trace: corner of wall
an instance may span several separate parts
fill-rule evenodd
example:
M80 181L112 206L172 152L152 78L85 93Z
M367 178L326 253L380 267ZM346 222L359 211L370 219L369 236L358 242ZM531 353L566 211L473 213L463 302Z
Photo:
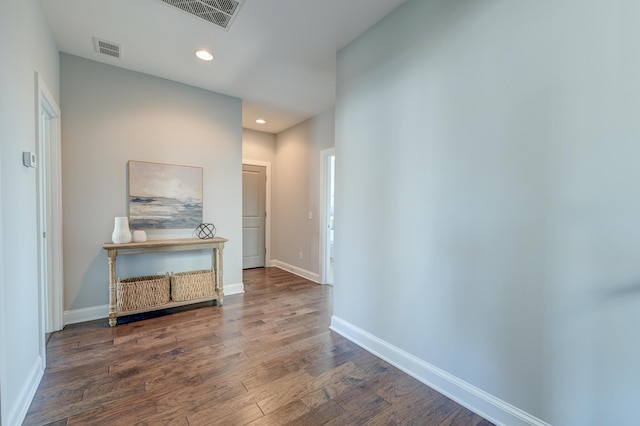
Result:
M10 426L16 425L17 426L22 424L37 390L43 375L43 362L42 357L38 356L23 384L22 388L19 391L17 396L15 405L7 410L7 424Z

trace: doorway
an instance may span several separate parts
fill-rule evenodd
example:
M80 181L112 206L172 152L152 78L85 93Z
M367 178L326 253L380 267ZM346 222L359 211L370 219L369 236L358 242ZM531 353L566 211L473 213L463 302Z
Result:
M262 267L267 266L267 167L263 165L249 164L244 163L242 169L243 219L243 269Z
M335 219L334 215L335 185L335 148L330 148L321 151L321 197L322 215L320 235L322 239L321 256L321 283L334 285L334 223Z
M40 352L44 365L46 358L46 334L60 330L64 327L63 312L62 234L61 166L61 137L60 128L61 114L58 105L39 75L35 73L36 95L36 153L37 157L36 176L38 246L38 271L40 326L41 335Z

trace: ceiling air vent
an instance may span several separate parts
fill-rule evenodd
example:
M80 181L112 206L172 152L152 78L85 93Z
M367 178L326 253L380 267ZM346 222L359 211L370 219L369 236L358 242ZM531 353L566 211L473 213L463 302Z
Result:
M120 59L121 50L121 46L118 44L93 37L95 50L98 53L110 56L115 58Z
M233 0L159 0L164 3L175 7L181 10L211 23L228 31L231 24L237 15L242 4L241 1Z

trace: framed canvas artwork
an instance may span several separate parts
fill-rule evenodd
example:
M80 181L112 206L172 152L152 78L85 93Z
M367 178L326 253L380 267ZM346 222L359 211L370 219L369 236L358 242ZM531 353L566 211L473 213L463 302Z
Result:
M203 222L203 169L199 167L184 166L135 161L129 161L128 166L128 199L130 228L136 229L194 228Z

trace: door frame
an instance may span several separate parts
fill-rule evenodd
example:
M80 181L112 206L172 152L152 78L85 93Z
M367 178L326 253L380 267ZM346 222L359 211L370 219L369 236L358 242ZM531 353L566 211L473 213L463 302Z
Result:
M36 97L35 127L36 135L36 149L38 161L44 158L47 164L36 166L36 182L38 225L38 268L40 331L40 352L44 368L46 364L46 344L45 337L47 333L60 330L64 327L63 282L62 207L61 181L61 111L49 89L36 71L35 75ZM41 121L43 115L47 116L47 125L43 127ZM42 238L45 231L47 238Z
M3 396L3 383L6 377L5 356L5 308L4 285L0 285L0 309L3 309L0 313L0 358L3 362L0 362L0 423L3 422L2 410ZM1 178L2 174L2 161L0 161L0 280L4 284L4 260L3 245L1 242L4 241L4 235L2 218L3 212L3 199ZM1 135L0 137L0 143L2 143Z
M329 247L328 243L329 239L328 235L329 217L329 202L330 195L329 176L330 170L328 158L335 156L335 147L320 150L320 207L321 205L319 225L320 227L319 233L320 237L320 251L319 249L320 258L319 262L320 266L320 284L334 284L328 282L330 264Z
M265 246L266 250L265 255L265 267L271 266L271 257L270 255L271 251L270 247L271 235L271 164L272 163L258 160L246 159L242 158L242 165L262 166L266 168L266 184L265 201L266 205L265 210L266 210L265 227Z

